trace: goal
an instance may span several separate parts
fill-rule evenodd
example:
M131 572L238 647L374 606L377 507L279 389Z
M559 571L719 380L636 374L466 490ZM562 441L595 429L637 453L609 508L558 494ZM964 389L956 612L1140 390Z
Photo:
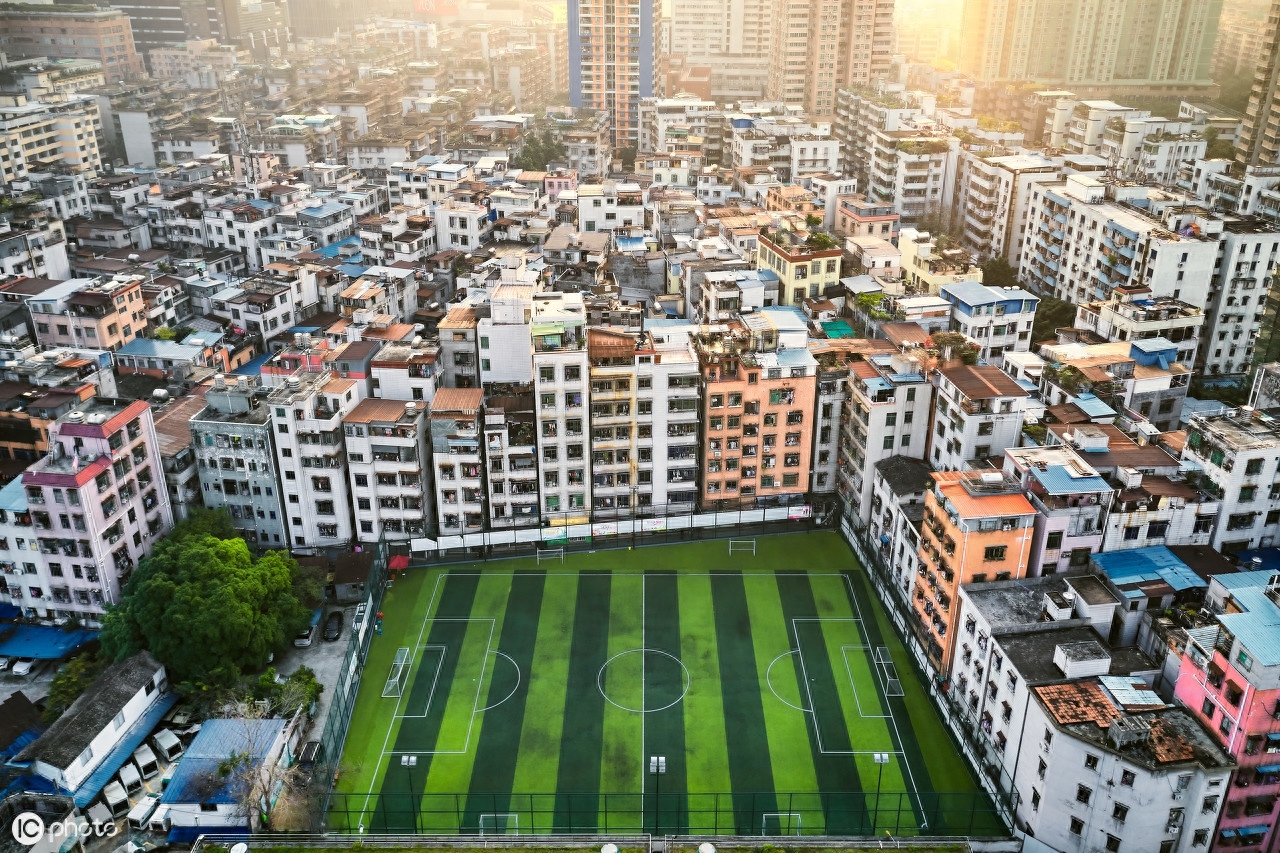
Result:
M742 539L740 540L729 540L728 545L728 553L731 554L742 552L748 552L755 556L756 552L756 539Z
M409 668L408 662L410 649L406 647L399 647L391 665L390 671L382 693L382 697L401 697Z
M558 560L563 563L566 549L562 548L538 549L536 555L538 564L540 564L545 560L553 561Z

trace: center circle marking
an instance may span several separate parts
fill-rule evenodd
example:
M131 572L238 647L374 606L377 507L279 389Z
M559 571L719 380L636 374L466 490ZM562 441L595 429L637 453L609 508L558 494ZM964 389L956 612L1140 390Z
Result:
M688 669L678 657L666 651L648 648L637 648L620 652L609 658L600 668L597 679L597 685L601 694L609 703L622 710L637 713L652 713L669 709L682 701L690 688L691 676ZM642 679L643 679L644 656L650 654L666 658L680 667L682 683L680 695L670 702L660 707L646 708L634 708L621 703L610 697L605 687L605 674L611 664L628 655L641 655Z

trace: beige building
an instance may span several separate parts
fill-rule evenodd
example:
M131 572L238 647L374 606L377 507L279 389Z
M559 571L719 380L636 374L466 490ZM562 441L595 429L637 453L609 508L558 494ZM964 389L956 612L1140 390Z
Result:
M836 111L836 93L838 89L865 86L888 75L892 46L894 0L783 0L774 7L767 98L801 107L811 120L833 118Z
M93 97L72 95L55 104L31 103L23 96L0 97L0 185L29 178L29 170L40 164L56 162L76 172L88 173L91 178L101 167L101 157L98 146L100 121L97 101Z
M7 4L0 11L0 50L12 57L38 56L53 59L73 58L94 60L101 63L108 82L116 82L143 73L142 62L135 49L130 19L118 9L102 7L23 4Z

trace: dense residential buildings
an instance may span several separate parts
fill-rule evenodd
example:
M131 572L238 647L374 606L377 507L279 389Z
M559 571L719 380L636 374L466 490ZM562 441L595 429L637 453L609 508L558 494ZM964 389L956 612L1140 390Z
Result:
M429 428L426 402L403 402L399 399L363 399L348 408L344 398L340 407L328 407L337 411L346 410L342 417L346 465L350 480L350 504L354 509L354 540L372 545L383 538L391 542L404 542L426 535L435 529L430 454ZM331 471L316 476L335 476Z
M47 57L54 60L65 59L91 60L100 63L107 82L112 83L140 75L143 71L143 64L139 49L146 50L144 46L135 47L135 27L127 12L118 8L79 5L66 7L52 4L10 4L0 11L0 44L9 57Z

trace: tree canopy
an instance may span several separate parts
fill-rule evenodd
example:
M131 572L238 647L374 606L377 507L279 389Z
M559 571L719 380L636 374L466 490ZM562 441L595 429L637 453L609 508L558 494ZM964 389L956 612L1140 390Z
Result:
M1076 314L1076 307L1071 303L1047 296L1039 298L1032 333L1032 345L1049 340L1056 340L1056 329L1060 327L1070 327L1074 325Z
M517 169L537 171L544 171L551 161L563 159L566 155L566 148L555 136L551 130L547 129L540 134L533 133L527 138L521 151L511 162L510 166Z
M995 256L981 264L984 285L998 288L1020 286L1016 271L1003 256Z
M271 654L306 625L310 614L299 598L297 562L285 551L270 551L255 560L243 539L233 537L229 519L222 512L202 512L183 522L144 559L125 587L122 601L105 615L101 635L102 651L106 660L119 660L146 648L169 669L172 681L187 691L234 685L243 672L260 670Z

